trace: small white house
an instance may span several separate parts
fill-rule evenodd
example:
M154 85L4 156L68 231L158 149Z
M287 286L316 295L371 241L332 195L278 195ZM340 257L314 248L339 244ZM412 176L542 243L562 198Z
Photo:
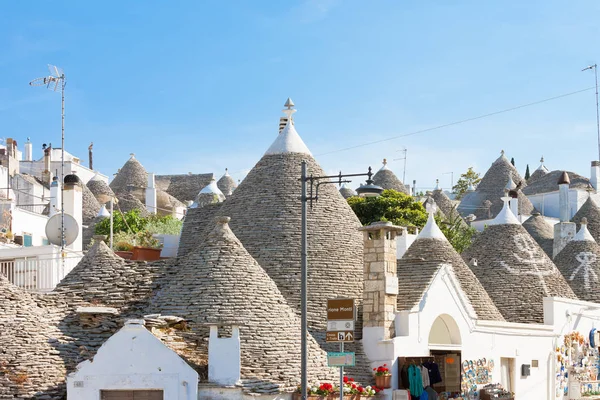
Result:
M93 360L84 361L78 366L76 371L67 377L67 400L115 400L136 399L136 394L140 399L157 400L196 400L198 396L198 374L181 358L145 328L143 320L128 320L123 328L116 333L101 346Z

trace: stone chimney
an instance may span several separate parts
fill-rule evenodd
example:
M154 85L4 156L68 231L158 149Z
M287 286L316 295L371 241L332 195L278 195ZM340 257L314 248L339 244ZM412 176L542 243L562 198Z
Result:
M238 384L241 378L241 355L240 332L239 326L235 325L231 325L231 337L219 337L219 324L210 324L210 329L208 345L208 380L210 382L225 386L232 386Z
M597 192L600 185L600 161L592 161L591 164L591 170L590 181L593 187L596 191Z
M42 178L45 183L51 184L52 180L51 163L51 159L52 149L51 145L49 146L44 148L44 169Z
M510 176L505 187L505 192L510 199L509 202L510 208L513 214L518 218L519 213L518 204L518 195L517 186L514 182Z
M378 222L358 229L364 233L364 278L363 309L363 336L366 329L372 332L368 335L373 337L373 331L379 331L375 335L382 340L395 337L394 326L398 289L396 246L396 237L398 232L402 232L404 228L393 225L389 222Z
M576 231L576 223L570 222L569 190L570 180L566 171L564 171L557 182L559 187L559 208L560 222L554 225L553 259L558 254L575 235Z
M71 215L76 220L78 227L78 234L76 239L68 248L77 251L82 251L82 213L83 209L82 190L82 183L80 179L76 174L72 173L73 174L66 175L64 179L64 213Z
M146 189L146 194L145 201L146 209L152 214L157 214L157 192L155 184L155 173L148 173L148 185Z
M89 169L92 170L93 170L93 143L92 141L88 148L89 162Z

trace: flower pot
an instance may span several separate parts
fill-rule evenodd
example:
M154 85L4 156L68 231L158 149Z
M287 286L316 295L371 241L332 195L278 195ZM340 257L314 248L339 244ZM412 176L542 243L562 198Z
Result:
M133 252L127 251L115 251L114 253L118 256L122 258L130 260L133 256Z
M134 246L133 251L133 255L132 260L139 260L152 261L160 259L161 249L159 248L148 248L144 247Z
M375 378L375 382L377 387L384 388L391 388L391 374L387 375L376 375Z

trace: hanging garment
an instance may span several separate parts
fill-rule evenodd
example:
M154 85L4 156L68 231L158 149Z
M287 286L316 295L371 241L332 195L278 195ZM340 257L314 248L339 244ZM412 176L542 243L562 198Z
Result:
M410 385L408 371L408 366L404 365L401 370L400 373L400 380L401 378L400 386L401 388L408 389L410 388Z
M595 338L596 328L592 328L589 334L590 347L593 348L595 348Z
M423 387L420 367L414 365L410 365L408 369L409 378L410 386L410 392L412 396L416 397L420 396L423 392Z
M442 380L438 365L434 362L428 362L424 363L424 365L428 370L429 371L429 375L430 385L433 385L442 382Z
M425 391L423 391L419 398L419 400L429 400L428 393Z
M428 386L425 391L427 392L429 400L438 400L438 395L436 391L430 386Z
M421 371L423 386L425 388L429 386L430 386L429 371L425 366L422 366L420 367Z

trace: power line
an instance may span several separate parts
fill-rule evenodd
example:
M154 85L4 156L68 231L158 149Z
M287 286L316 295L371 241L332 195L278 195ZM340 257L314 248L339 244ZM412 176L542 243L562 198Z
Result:
M315 156L322 156L345 151L366 146L385 142L405 137L436 130L473 121L508 112L536 105L577 94L594 89L595 89L595 86L556 96L533 102L520 105L505 109L477 116L468 118L445 124L408 133L395 136L379 140L348 147L318 154Z

